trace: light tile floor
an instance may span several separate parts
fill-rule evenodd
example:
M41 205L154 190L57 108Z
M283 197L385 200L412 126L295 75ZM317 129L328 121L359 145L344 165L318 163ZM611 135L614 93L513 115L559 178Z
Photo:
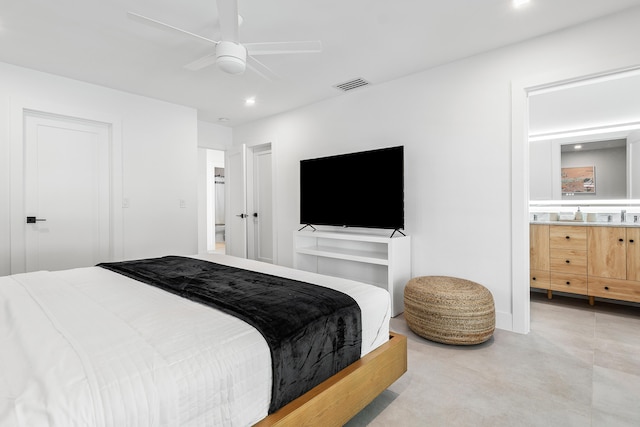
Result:
M526 335L497 330L488 342L472 347L449 346L424 340L409 330L402 315L391 320L391 330L408 335L408 372L348 423L348 427L365 426L538 426L593 426L597 427L640 426L640 308L597 301L594 307L589 306L586 300L557 296L548 301L545 294L531 293L531 332Z

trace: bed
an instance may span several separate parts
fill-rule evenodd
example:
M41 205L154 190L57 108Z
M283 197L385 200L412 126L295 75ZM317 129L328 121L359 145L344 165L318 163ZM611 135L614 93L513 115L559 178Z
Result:
M270 351L263 336L253 327L234 316L175 295L104 268L92 267L53 272L36 272L0 278L0 425L63 425L128 426L162 425L174 426L253 425L341 425L358 412L406 371L406 337L389 333L389 295L382 289L356 282L223 255L209 254L193 258L318 285L343 292L355 300L360 308L362 320L361 358L296 399L269 415L272 375Z

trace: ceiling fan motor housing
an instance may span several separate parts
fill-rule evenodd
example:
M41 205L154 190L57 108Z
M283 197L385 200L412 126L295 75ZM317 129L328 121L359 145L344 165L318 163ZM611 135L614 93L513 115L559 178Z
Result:
M220 41L216 47L216 63L219 68L224 71L231 74L242 74L245 70L246 66L247 50L243 45L229 41Z

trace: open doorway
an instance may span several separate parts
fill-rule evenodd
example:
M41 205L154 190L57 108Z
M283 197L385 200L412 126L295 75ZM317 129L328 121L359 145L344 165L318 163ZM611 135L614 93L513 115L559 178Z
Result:
M215 246L214 251L220 253L224 253L225 251L226 232L225 209L225 171L224 167L214 167L214 203L214 236Z
M226 197L225 188L225 151L206 149L206 156L207 212L207 252L226 253L226 214L225 201Z
M637 79L639 69L635 67L620 68L616 71L583 70L581 66L579 71L564 71L555 76L543 76L513 83L512 98L512 164L513 168L512 183L512 262L513 284L512 288L513 328L515 332L527 333L529 329L529 248L530 196L536 197L540 181L536 178L536 189L532 192L531 183L532 161L536 161L539 153L530 154L530 145L550 138L557 140L572 137L582 137L599 133L617 131L620 125L635 127L638 123L636 107L631 115L620 115L621 107L636 100L630 94L637 92L632 90L623 91L624 97L616 96L610 87L628 83L632 79ZM597 97L597 108L587 111L578 107L589 105L584 101L576 102L583 97L582 91ZM565 108L567 114L558 114L557 109L565 101L574 107ZM550 191L559 186L553 179L548 179ZM559 146L555 171L561 168ZM548 100L546 109L535 104ZM633 169L633 164L627 162L627 170ZM542 112L545 116L536 116L536 111ZM539 125L546 119L548 126ZM552 168L547 164L547 170L552 174ZM566 200L558 200L557 204L564 204ZM624 200L624 205L630 201Z

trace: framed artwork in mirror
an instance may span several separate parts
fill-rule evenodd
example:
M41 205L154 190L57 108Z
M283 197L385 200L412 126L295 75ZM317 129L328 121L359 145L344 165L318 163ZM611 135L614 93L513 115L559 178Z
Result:
M564 195L579 194L587 193L592 194L596 194L595 166L585 166L583 167L571 167L561 168L561 178L562 192Z

